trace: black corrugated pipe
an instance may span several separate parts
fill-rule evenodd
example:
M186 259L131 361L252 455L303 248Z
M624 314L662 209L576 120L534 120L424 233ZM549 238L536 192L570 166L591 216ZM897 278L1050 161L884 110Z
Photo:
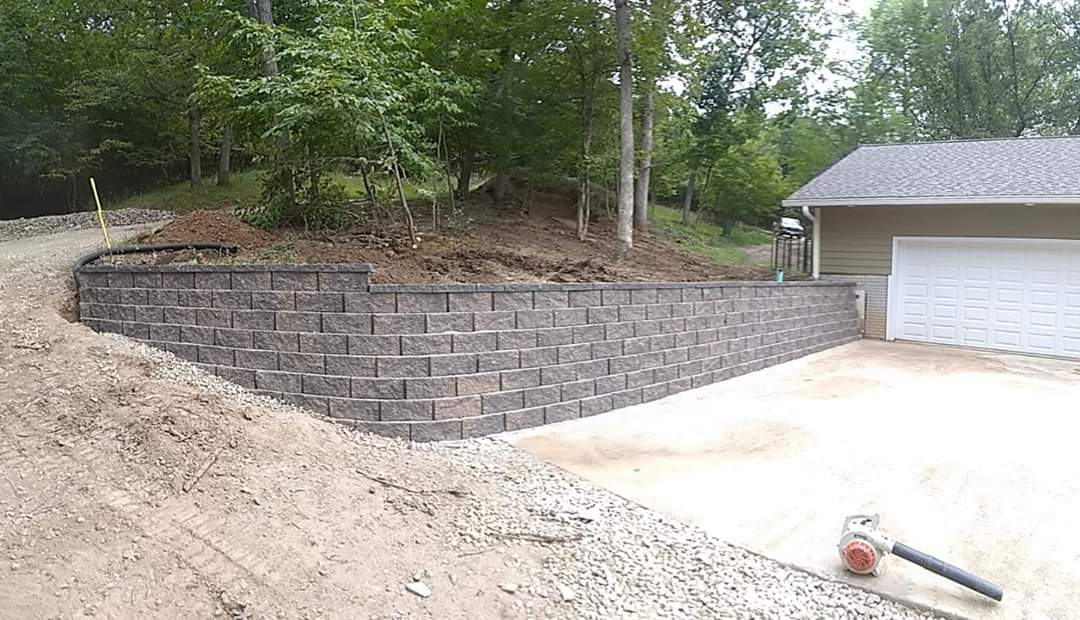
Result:
M138 245L121 247L96 251L83 256L78 259L73 270L76 274L80 268L106 255L115 255L187 250L217 250L227 254L233 254L239 249L234 245L215 243L174 243L172 244Z

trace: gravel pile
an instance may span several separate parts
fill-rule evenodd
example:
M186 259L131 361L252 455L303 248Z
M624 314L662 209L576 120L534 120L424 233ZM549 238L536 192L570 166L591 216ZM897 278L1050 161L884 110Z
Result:
M525 617L608 618L730 618L779 619L868 618L896 619L937 618L931 613L915 610L869 592L794 569L733 546L694 528L667 518L540 461L499 440L485 439L438 444L407 444L341 430L363 451L372 451L374 459L384 459L390 472L399 459L413 464L415 474L434 487L469 488L477 500L464 503L447 524L446 538L455 541L463 558L513 544L535 544L553 550L541 569L510 557L511 569L526 577L519 582L491 584L512 595ZM279 411L292 407L257 395L212 376L170 355L118 336L109 336L140 350L155 361L154 377L196 385L210 393ZM424 582L404 580L401 585L414 596L439 598ZM452 508L442 504L440 515Z
M69 214L10 220L0 220L0 241L24 238L57 233L73 230L99 227L95 212L79 212ZM107 226L124 226L159 222L171 219L175 216L172 212L143 209L121 209L104 212Z

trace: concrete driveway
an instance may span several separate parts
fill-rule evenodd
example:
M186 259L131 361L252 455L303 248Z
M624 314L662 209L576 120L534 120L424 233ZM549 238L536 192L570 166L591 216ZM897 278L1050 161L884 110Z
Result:
M604 415L507 435L514 444L633 500L703 528L721 538L778 560L952 614L973 618L1080 618L1080 437L1080 364L909 344L862 341L716 385ZM1000 605L892 556L881 578L857 577L840 571L835 545L845 514L879 512L885 529L897 539L1001 584L1006 592Z

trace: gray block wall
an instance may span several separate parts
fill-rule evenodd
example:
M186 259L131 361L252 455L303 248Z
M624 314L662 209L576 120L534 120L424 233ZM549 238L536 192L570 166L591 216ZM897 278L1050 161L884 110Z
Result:
M855 282L857 286L865 291L865 317L864 334L867 338L886 339L886 328L888 301L888 276L876 275L821 274L823 280L842 282Z
M368 285L369 265L325 266L93 266L78 272L81 319L95 331L120 333L173 353L245 388L319 412L356 429L419 441L469 438L592 415L713 383L855 340L858 336L853 284L814 282L618 283L473 285Z

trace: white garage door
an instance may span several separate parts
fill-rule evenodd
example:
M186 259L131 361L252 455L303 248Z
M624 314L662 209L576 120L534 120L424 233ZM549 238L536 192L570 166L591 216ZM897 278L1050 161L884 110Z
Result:
M895 238L893 255L894 273L891 279L888 328L890 338L1076 358L1080 358L1080 241L1065 241L1010 239L971 239Z

